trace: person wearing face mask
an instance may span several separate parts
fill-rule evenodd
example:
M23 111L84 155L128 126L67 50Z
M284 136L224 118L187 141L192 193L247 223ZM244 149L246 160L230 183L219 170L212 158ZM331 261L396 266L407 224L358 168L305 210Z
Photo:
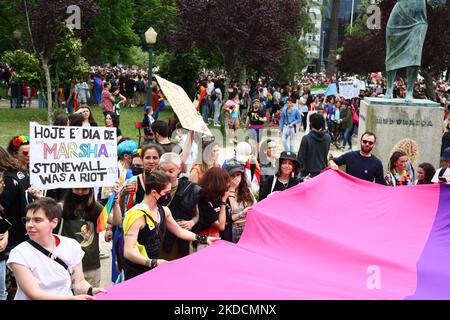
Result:
M141 157L142 149L138 149L137 152L136 156L133 157L131 166L130 168L133 176L137 176L143 173L143 162Z
M82 261L83 268L85 279L95 287L100 287L100 281L101 277L100 266L99 237L97 231L97 220L104 207L99 202L95 201L93 188L73 188L67 190L64 200L61 222L55 229L58 234L70 238L77 240L80 244L85 254ZM122 214L118 202L117 196L114 200L113 208L108 220L108 224L115 226L119 225L122 220ZM117 182L112 191L119 195L120 188L120 184Z
M220 238L202 236L185 229L181 228L172 216L170 209L166 207L170 202L171 198L170 192L172 187L170 177L160 170L157 170L146 176L145 185L145 196L143 201L132 208L128 211L123 222L124 234L123 258L122 258L125 280L135 277L168 261L160 258L160 248L165 228L178 238L189 241L197 241L204 244L210 244Z
M151 143L142 146L141 157L143 164L143 171L137 175L134 175L130 178L125 181L124 186L119 198L120 207L124 213L129 209L135 205L143 201L145 194L145 177L158 168L160 158L164 152L162 148L158 145ZM139 169L135 169L135 172L138 173Z

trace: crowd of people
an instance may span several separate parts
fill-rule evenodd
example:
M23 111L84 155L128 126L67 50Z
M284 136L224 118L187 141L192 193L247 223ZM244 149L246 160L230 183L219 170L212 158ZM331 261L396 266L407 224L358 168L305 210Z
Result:
M442 159L447 165L437 170L429 163L415 163L419 157L417 142L406 138L398 142L392 150L386 173L380 160L371 153L377 141L374 133L362 133L358 150L353 151L352 138L358 127L359 101L371 91L349 100L337 96L311 93L312 86L325 84L330 81L320 75L303 77L297 86L272 86L262 80L239 85L232 83L226 93L223 78L207 74L198 83L198 109L206 123L224 128L235 149L234 157L223 160L220 140L184 129L175 114L167 121L157 120L158 110L151 107L146 108L148 131L142 145L122 135L120 128L120 105L131 105L137 91L137 82L146 80L144 75L123 68L92 68L95 82L101 81L101 92L94 88L92 95L100 99L104 116L104 126L116 128L118 145L118 173L116 185L97 188L77 188L42 191L30 186L29 159L30 148L28 135L12 137L7 148L0 147L0 216L12 225L0 233L0 298L33 299L92 299L93 294L105 291L100 285L101 270L97 219L109 199L113 200L104 240L113 243L112 282L118 282L130 279L170 261L192 254L220 239L236 243L244 232L248 212L255 203L315 177L328 167L335 170L344 165L348 174L367 181L395 187L416 184L445 183L450 175L450 148L443 148ZM87 93L78 95L79 104L70 115L60 114L55 118L55 126L98 126L88 105L90 88L81 78L77 85ZM263 132L268 127L279 128L282 144L272 139L264 139ZM349 147L348 152L329 160L330 146ZM156 105L162 99L157 86L152 83ZM296 139L302 129L304 133L298 151L294 150ZM241 141L237 131L244 128L248 141ZM131 79L135 83L132 90L127 91L127 80L131 88ZM444 135L450 131L450 126L446 122Z

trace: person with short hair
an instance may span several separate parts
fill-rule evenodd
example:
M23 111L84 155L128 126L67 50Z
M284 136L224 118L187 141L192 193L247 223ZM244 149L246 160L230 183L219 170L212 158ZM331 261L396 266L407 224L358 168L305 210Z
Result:
M63 299L78 300L94 300L93 295L100 292L107 292L102 288L94 288L84 279L82 261L84 254L78 241L59 235L54 235L53 231L61 220L61 209L54 199L46 198L40 198L27 206L26 221L26 230L31 240L20 244L11 251L7 263L8 267L13 271L18 285L18 289L15 296L15 300L59 300ZM46 255L43 251L48 252L51 256Z
M220 238L216 237L209 237L196 234L179 226L173 217L170 210L167 206L171 200L171 186L170 177L160 170L156 170L146 177L145 184L145 196L143 201L128 211L123 222L124 236L123 267L126 280L133 278L168 261L160 258L160 251L162 238L165 230L166 229L179 238L188 241L197 241L203 244L211 244Z
M362 150L358 151L351 151L329 161L329 165L332 170L339 170L339 166L346 165L346 171L348 174L360 179L384 185L386 184L383 173L383 167L381 161L375 156L371 152L376 142L376 137L374 133L370 132L365 132L361 137L360 145Z
M310 131L307 135L303 136L299 149L297 158L301 169L301 176L306 176L310 175L312 177L319 175L321 171L327 167L327 159L331 143L331 137L325 130L325 121L323 115L318 113L314 113L309 116L310 127Z
M196 184L191 182L186 178L178 178L181 171L182 162L181 157L175 153L166 153L161 156L159 164L159 168L167 174L170 178L172 188L170 192L171 196L171 200L168 205L173 217L180 227L187 230L192 231L194 227L198 222L199 216L197 204L201 188ZM188 255L190 251L190 241L183 240L178 238L168 230L164 237L161 249L161 257L166 260L174 260Z
M151 124L151 129L154 134L155 140L157 144L161 146L164 150L166 152L174 152L178 154L181 154L182 150L182 148L178 145L174 143L169 140L169 128L167 123L158 119Z
M277 153L277 144L273 139L268 139L261 144L260 152L259 156L260 162L260 189L269 176L273 176L277 171L277 160L278 162Z

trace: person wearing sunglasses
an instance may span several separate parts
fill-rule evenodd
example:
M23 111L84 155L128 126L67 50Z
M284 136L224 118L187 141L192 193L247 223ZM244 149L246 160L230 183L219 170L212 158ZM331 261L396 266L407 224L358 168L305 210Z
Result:
M346 171L348 174L360 179L384 185L386 185L383 172L382 162L371 153L376 141L376 137L374 133L370 132L366 132L361 136L360 147L361 147L360 151L354 151L348 152L335 159L329 161L329 167L333 170L339 170L339 166L346 165Z

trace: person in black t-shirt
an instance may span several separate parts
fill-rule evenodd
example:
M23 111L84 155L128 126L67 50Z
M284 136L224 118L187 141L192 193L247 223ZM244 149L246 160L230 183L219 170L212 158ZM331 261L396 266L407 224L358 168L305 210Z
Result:
M165 152L173 152L179 154L181 154L182 150L182 148L178 145L170 141L168 136L169 134L169 128L167 123L163 121L159 120L157 120L151 125L151 129L154 134L155 139L156 143L162 147Z
M254 99L252 102L252 106L249 111L247 115L246 122L244 126L244 130L248 130L247 131L249 138L249 143L252 147L253 155L259 150L259 144L261 140L264 124L267 120L266 115L264 109L261 109L261 103L259 99Z
M206 171L199 183L202 188L198 202L199 216L198 230L200 235L216 237L220 236L222 240L232 241L232 222L231 213L232 211L229 199L230 178L227 172L223 169L217 167L213 167Z
M330 168L337 171L339 166L346 164L346 172L350 175L366 181L375 182L379 184L386 185L386 182L383 175L383 169L381 161L371 153L376 141L376 137L374 133L366 132L362 135L360 143L361 145L361 150L346 153L339 157L329 161Z

